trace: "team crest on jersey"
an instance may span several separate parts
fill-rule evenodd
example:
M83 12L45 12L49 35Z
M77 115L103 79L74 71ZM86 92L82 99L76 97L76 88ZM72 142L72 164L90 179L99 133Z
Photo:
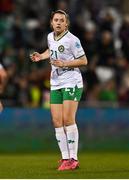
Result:
M64 50L65 49L63 45L60 45L58 48L58 49L61 54Z

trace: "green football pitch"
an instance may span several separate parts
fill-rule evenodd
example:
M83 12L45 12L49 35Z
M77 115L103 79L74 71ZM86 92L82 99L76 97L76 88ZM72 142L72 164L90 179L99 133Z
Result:
M71 179L88 179L93 178L91 179L100 178L98 179L104 178L102 179L111 178L122 179L126 178L129 179L129 154L128 152L124 153L107 152L99 153L95 152L93 153L83 153L79 154L80 166L80 168L76 170L72 171L58 172L56 169L58 163L57 162L59 158L59 155L55 154L48 153L34 154L22 154L4 155L0 154L0 179L33 179L46 179L44 178L53 179L66 179L64 178Z

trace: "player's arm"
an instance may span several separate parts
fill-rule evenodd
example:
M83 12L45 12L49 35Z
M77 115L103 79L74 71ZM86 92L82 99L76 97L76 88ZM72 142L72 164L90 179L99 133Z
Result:
M57 60L52 61L51 64L57 67L78 67L87 65L88 61L86 56L84 55L79 58L72 60L69 61Z
M63 62L63 66L66 67L78 67L87 65L88 63L87 57L84 55L80 57L80 58L69 61L67 61Z
M33 62L37 62L41 60L45 60L49 58L50 57L49 50L48 48L47 50L42 53L35 52L31 54L30 53L30 57Z

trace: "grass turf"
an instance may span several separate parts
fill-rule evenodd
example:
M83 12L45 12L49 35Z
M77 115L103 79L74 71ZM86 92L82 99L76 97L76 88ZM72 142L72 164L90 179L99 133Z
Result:
M129 179L129 153L100 153L94 152L96 153L81 153L79 156L80 164L80 168L76 170L72 171L59 172L56 170L58 158L59 158L59 155L49 153L43 154L22 154L4 155L0 154L0 179L33 179L31 178L38 179L46 179L44 178L53 179L66 179L64 178L73 179L79 179L100 178L98 179L105 178L114 178L119 179L119 178L123 179L125 178Z

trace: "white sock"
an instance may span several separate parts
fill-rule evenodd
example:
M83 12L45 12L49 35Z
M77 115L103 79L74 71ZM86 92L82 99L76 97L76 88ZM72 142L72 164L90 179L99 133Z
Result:
M68 145L69 150L70 158L74 158L75 160L79 159L77 158L78 148L78 141L79 137L77 125L75 124L72 125L64 127L66 128L67 139Z
M66 134L64 130L64 127L59 127L61 128L55 128L56 137L58 144L59 147L61 152L62 158L63 159L69 159L69 154L67 141Z

